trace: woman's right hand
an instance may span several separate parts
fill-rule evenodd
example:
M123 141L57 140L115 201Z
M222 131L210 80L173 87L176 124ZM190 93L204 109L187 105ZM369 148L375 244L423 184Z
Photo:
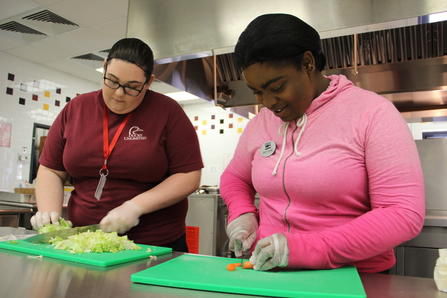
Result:
M54 211L52 212L42 212L38 211L35 215L31 217L31 224L34 230L38 230L39 229L43 226L47 224L59 224L60 215L59 213Z
M248 251L256 240L256 234L258 227L258 222L256 217L254 213L246 213L241 215L232 221L227 225L226 231L229 238L229 249L234 252L236 257L240 257L244 251Z

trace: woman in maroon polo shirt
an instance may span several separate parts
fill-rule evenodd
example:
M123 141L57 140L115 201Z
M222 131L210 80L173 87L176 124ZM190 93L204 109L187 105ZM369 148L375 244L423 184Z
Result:
M185 220L187 209L187 196L198 188L203 165L196 133L180 105L170 98L148 89L153 80L153 53L149 46L139 39L126 38L117 42L112 48L104 65L103 85L101 90L80 95L68 103L55 120L49 132L44 149L39 161L40 165L37 176L36 195L39 212L30 220L35 230L45 224L57 222L61 214L63 198L63 184L67 176L71 177L74 187L68 206L68 216L74 226L79 226L100 223L103 230L127 234L129 238L139 243L171 247L175 250L186 251L185 230Z

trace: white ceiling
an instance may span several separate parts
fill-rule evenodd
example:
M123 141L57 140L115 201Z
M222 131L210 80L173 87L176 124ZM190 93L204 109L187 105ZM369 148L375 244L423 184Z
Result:
M35 21L26 25L48 35L40 40L31 40L33 35L2 31L0 35L0 50L8 54L86 79L96 82L100 80L100 74L92 67L75 60L71 57L92 53L97 54L98 51L109 49L115 41L126 36L128 0L0 0L0 25L14 19L25 24L20 17L46 9L80 26L79 27L63 25L59 27L66 27L67 32L59 33L55 29L58 25L51 27L48 23Z
M101 51L109 49L118 40L126 36L128 5L128 0L0 0L0 25L11 21L15 21L46 34L42 35L26 34L0 30L0 51L53 69L98 83L101 79L101 74L94 69L101 66L102 62L71 59L73 57L91 53L105 58L107 54ZM60 25L39 21L29 21L21 18L43 10L48 10L80 26ZM151 88L161 93L180 91L175 88L161 82L156 82Z

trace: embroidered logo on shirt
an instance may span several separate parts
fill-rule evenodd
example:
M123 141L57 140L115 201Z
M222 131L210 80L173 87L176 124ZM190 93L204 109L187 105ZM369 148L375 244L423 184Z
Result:
M129 129L128 134L128 136L123 138L125 139L123 140L146 140L147 138L147 137L143 135L143 129L141 129L137 126L133 126Z

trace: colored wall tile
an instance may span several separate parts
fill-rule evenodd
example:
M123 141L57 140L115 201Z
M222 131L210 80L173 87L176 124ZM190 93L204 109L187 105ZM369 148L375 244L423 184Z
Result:
M66 102L68 102L72 99L70 97L66 97Z
M42 109L48 111L49 109L49 104L43 104L43 105Z
M237 128L237 133L242 133L243 132L243 128Z
M213 123L211 126L211 129L215 129L215 125Z
M194 126L194 128L197 132L198 129L198 126Z
M10 81L14 81L15 79L15 75L11 73L8 73L8 80Z
M240 117L236 120L240 123L243 122L244 118Z
M233 128L233 124L231 122L229 125L229 128Z
M24 105L25 105L25 98L20 97L19 100L19 104Z
M224 134L224 130L222 129L220 129L219 132L220 134Z
M201 133L202 135L206 135L207 134L207 130L202 130Z
M46 90L47 91L44 91L43 95L46 97L51 97L51 92Z
M220 124L223 124L224 123L224 119L220 119Z
M7 87L6 90L6 94L13 95L13 88Z
M194 121L198 121L199 117L198 116L194 116Z
M38 95L34 94L32 96L32 100L34 101L38 101Z
M57 88L56 91L57 94L61 94L61 88Z
M203 120L202 123L202 125L206 125L207 124L207 120Z
M233 118L233 114L231 113L227 116L229 116L229 118Z
M59 100L55 100L55 106L59 106L58 107L60 106L60 101Z

